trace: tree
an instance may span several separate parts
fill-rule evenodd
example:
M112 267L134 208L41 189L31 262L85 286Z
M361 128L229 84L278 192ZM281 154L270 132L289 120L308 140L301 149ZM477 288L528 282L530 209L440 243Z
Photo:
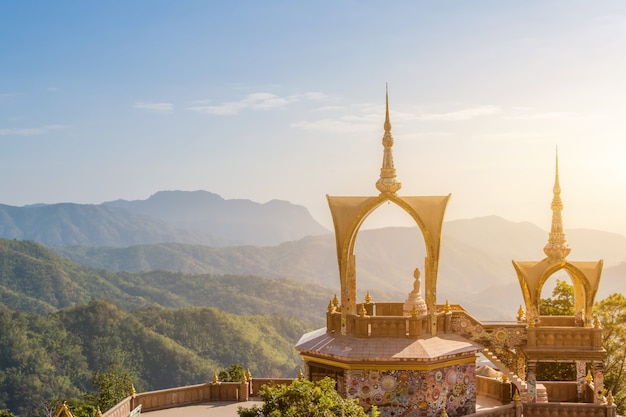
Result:
M119 363L112 363L107 372L95 371L93 379L93 385L96 390L95 401L102 411L106 411L118 403L125 398L130 395L133 384L129 373Z
M551 298L541 299L540 304L540 315L574 315L574 287L566 282L568 281L562 281L557 279L555 288L553 290Z
M220 371L218 375L219 380L223 382L241 382L245 374L245 370L241 365L237 364L231 364L230 368Z
M345 399L340 396L335 389L335 381L327 377L315 383L305 380L295 380L289 385L266 385L261 388L260 395L264 402L261 407L255 406L249 408L239 407L238 412L239 417L298 417L302 416L313 417L337 417L341 416L364 417L368 416L356 400ZM373 406L371 415L375 416L380 415Z
M606 351L606 356L604 364L604 382L606 390L612 392L617 409L618 414L622 415L626 409L626 297L618 292L610 295L605 299L596 303L594 307L594 311L601 323L603 328L603 346Z
M552 297L540 300L540 315L574 315L574 287L564 280L557 280L555 287L552 292ZM575 380L576 376L576 369L574 363L558 362L541 362L537 364L537 378L543 381L558 381Z

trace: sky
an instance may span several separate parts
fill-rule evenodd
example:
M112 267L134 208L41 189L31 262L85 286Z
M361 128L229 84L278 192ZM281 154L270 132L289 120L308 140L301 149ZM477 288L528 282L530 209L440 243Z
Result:
M95 2L91 1L0 1L0 203L13 206L66 202L96 204L117 199L142 200L161 190L208 190L227 199L243 198L263 203L277 198L305 206L318 221L330 229L332 224L325 195L375 195L382 158L385 89L388 84L394 159L402 195L452 195L446 213L446 221L494 215L516 222L528 221L549 230L557 146L565 228L599 229L626 234L626 1L519 1L453 0L395 1L173 1L147 0ZM364 225L368 227L402 224L408 217L387 206Z

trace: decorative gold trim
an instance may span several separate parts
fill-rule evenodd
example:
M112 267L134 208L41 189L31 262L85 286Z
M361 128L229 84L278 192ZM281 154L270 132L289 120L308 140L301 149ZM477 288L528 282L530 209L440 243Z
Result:
M316 363L324 365L332 366L346 370L359 370L363 369L370 370L409 370L428 371L438 369L447 366L451 366L465 364L475 364L476 359L475 354L469 357L445 361L440 361L428 364L417 364L408 361L404 362L394 363L378 361L376 363L359 361L360 362L348 363L342 362L324 358L301 354L302 357L307 364L312 363Z

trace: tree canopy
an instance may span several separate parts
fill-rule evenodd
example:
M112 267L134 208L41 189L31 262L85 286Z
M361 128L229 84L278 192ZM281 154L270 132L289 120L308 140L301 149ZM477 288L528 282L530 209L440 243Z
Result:
M626 298L623 294L617 293L613 293L603 300L596 303L594 307L594 312L598 318L603 328L603 346L607 352L604 364L604 382L606 390L611 392L614 398L618 413L621 415L626 411Z
M289 385L266 385L261 388L260 393L263 403L261 407L255 406L249 408L239 407L238 412L240 417L300 417L304 416L311 417L364 417L368 416L356 400L342 398L335 389L335 381L327 377L322 380L314 383L307 380L295 380ZM373 409L371 415L378 415L377 411Z
M545 299L541 299L540 304L540 315L574 315L574 287L564 280L560 280L556 279L556 285L552 292L552 297Z

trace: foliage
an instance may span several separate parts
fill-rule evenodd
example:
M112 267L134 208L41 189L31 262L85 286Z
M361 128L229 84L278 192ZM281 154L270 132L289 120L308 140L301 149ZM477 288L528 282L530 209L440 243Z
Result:
M254 374L270 377L294 376L301 365L300 357L293 347L301 335L312 330L294 318L274 316L239 316L226 313L216 308L202 307L174 310L153 307L135 312L134 316L146 327L197 353L202 359L211 359L221 364L242 364Z
M88 373L79 351L67 341L72 339L70 335L64 331L55 317L47 318L19 313L0 307L0 408L6 408L20 416L30 415L47 406L51 399L62 397L76 397L82 394L82 387Z
M295 380L289 385L266 385L261 388L260 395L263 400L262 407L254 406L250 408L239 407L238 412L239 417L299 417L303 416L312 417L337 417L341 416L360 417L368 417L356 400L345 399L340 396L335 389L335 381L327 377L315 383L305 380Z
M243 363L254 375L293 376L301 365L299 357L293 348L298 336L311 329L292 317L266 316L237 316L209 307L195 307L177 310L154 307L137 311L132 314L104 300L94 299L88 304L65 309L45 316L16 312L0 305L0 409L5 408L22 417L54 413L65 399L75 416L92 416L93 406L99 402L103 411L112 403L104 401L107 396L127 396L129 391L127 381L132 381L138 391L158 389L207 382L216 371L234 363ZM119 379L123 387L117 395L112 388Z
M122 400L130 395L133 384L131 376L121 364L117 363L112 363L106 372L95 371L93 379L93 384L96 391L95 398L96 404L100 407L101 411L105 411L111 408Z
M603 346L606 351L606 358L604 364L604 378L605 389L612 392L617 409L618 415L623 415L626 410L626 297L618 292L610 295L605 299L596 303L594 307L594 311L601 323L603 328Z
M237 364L233 364L227 369L223 370L219 372L218 377L219 381L226 382L240 382L243 380L245 373L245 369L241 365Z
M574 287L565 281L557 279L555 288L553 290L552 297L545 299L541 299L540 306L540 315L574 315Z
M130 311L154 305L171 308L183 308L191 306L213 306L230 313L250 315L276 314L295 317L320 328L324 323L324 314L331 290L294 280L265 278L247 275L192 275L175 272L157 271L136 273L122 272L115 273L81 266L57 255L43 246L34 242L0 239L0 303L14 310L40 314L46 314L75 305L88 303L94 295L109 300L124 309ZM219 254L217 263L238 265L238 260ZM188 246L188 250L217 250L213 248ZM101 248L90 248L85 256L100 252ZM161 256L175 263L179 255ZM124 252L123 256L132 258L140 255ZM144 252L150 250L142 246ZM259 262L264 255L260 253Z
M575 381L577 376L575 363L555 362L538 362L536 369L536 379L542 381Z
M545 299L541 299L540 306L540 315L574 315L574 287L564 280L557 280L555 287L552 292L552 297ZM544 381L564 381L576 379L576 368L574 363L544 362L537 363L537 379Z

